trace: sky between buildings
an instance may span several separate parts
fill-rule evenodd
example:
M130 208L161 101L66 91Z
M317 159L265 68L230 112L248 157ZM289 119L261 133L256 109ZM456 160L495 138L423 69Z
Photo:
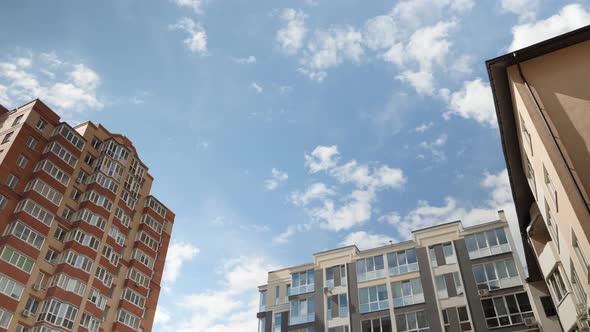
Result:
M256 286L265 282L267 270L309 262L315 252L355 243L362 249L407 239L411 230L461 218L466 225L494 220L498 209L505 209L511 223L515 218L484 61L590 23L589 1L570 2L523 0L482 1L468 0L338 0L167 0L157 1L119 0L115 1L3 1L0 7L0 103L11 109L39 97L69 122L93 121L131 138L155 179L152 192L177 214L154 331L255 331L258 300Z

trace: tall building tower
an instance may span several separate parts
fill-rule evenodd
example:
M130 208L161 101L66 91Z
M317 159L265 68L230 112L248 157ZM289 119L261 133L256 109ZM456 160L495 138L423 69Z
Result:
M590 88L590 26L577 30L488 61L487 66L495 102L503 148L527 258L530 282L540 285L546 283L555 304L564 331L589 331L588 320L588 297L590 287Z
M11 112L0 105L0 243L0 331L35 332L76 331L151 331L160 288L163 268L175 215L149 193L153 179L138 156L131 142L123 135L111 133L102 126L87 122L75 127L60 121L59 116L39 100L35 100Z
M413 231L413 240L362 251L352 246L316 253L311 263L269 272L267 285L260 286L259 332L439 332L472 331L483 332L534 331L555 332L560 331L556 316L546 316L553 308L547 297L541 297L527 285L524 269L517 254L506 222L501 211L500 220L465 228L459 221Z

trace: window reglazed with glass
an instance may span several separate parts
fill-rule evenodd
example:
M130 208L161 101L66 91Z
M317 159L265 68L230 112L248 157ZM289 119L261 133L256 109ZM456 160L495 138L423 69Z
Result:
M396 314L395 318L397 330L399 332L429 332L429 320L425 311L417 311L419 312L414 312L402 314Z
M290 318L289 325L303 324L304 323L311 322L315 320L315 306L314 297L309 298L305 299L294 300L290 302Z
M527 293L523 291L523 293L512 294L485 299L481 301L488 328L494 328L519 324L523 323L524 318L530 317L534 317L534 316Z
M383 277L385 276L384 263L383 255L376 256L358 260L356 263L357 277L358 282L362 281L371 280Z
M487 289L492 290L502 288L514 287L521 284L521 283L515 263L513 259L509 259L503 260L474 265L473 266L473 271L478 289Z
M409 272L417 271L418 267L417 258L415 249L409 249L407 250L401 251L393 253L388 253L387 255L389 274L392 275L397 275Z
M314 275L314 271L315 270L311 269L306 271L292 273L291 295L296 295L315 291L314 290L314 284L315 280Z
M465 236L465 242L469 253L470 259L474 259L506 252L510 252L511 250L508 240L505 233L504 228L498 228L496 229Z
M388 308L388 298L386 286L385 284L371 287L361 288L360 287L359 292L360 312L363 313L381 310Z
M413 279L395 282L391 284L392 289L393 303L394 308L415 304L424 302L424 297L423 290L420 278Z

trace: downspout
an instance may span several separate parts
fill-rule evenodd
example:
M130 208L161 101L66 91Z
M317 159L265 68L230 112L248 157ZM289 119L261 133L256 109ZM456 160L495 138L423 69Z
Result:
M590 207L586 201L582 191L574 176L572 169L568 163L563 152L558 143L554 132L549 124L546 116L542 110L538 101L523 73L518 57L515 52L512 57L515 59L519 75L526 87L528 92L534 103L537 111L542 117L544 126L550 132L550 136L558 151L562 161L566 166L568 172L571 177L588 213L590 214ZM581 331L590 331L590 328L588 324L588 308L583 313L577 312L577 324ZM557 319L561 322L559 315Z

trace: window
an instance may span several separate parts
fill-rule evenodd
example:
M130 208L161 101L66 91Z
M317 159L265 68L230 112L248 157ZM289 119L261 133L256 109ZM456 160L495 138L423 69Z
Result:
M148 288L150 279L150 277L149 277L138 270L134 268L130 268L128 271L128 279L133 280L136 284L136 286L145 287L143 288Z
M82 326L86 328L90 332L98 332L99 330L100 325L101 321L90 314L86 312L84 312L81 319L80 324Z
M523 323L524 318L530 317L534 317L527 293L522 293L513 294L481 300L488 328L493 328L514 325Z
M290 302L290 319L289 324L292 325L301 324L314 321L315 319L315 311L314 298L312 297L306 299L294 300Z
M582 270L587 280L589 277L589 271L590 267L587 262L586 257L583 252L583 251L580 246L576 235L573 229L571 231L572 245L576 254L578 260L582 267Z
M31 228L27 226L23 223L17 220L6 227L4 234L6 235L10 234L32 246L40 251L45 239L42 235L35 231Z
M73 217L74 213L70 207L65 206L62 212L62 216L65 220L70 221L71 221L72 217Z
M466 245L471 259L488 256L511 251L504 229L505 228L498 228L498 229L472 234L465 237Z
M391 318L388 316L383 317L361 321L361 332L388 332L392 331L392 327Z
M40 303L37 299L30 297L29 297L25 306L25 310L27 310L33 314L33 315L36 314Z
M292 273L292 282L291 295L296 295L314 291L314 271L315 270L311 269L306 271L300 272Z
M74 156L71 152L60 144L56 142L52 142L45 147L44 152L45 153L50 151L62 160L67 164L73 168L76 167L77 161L78 163L78 158Z
M17 184L18 184L19 178L12 174L9 174L7 178L6 185L12 189L15 189Z
M532 144L531 136L526 127L524 120L521 117L521 127L523 139L525 143L529 146L529 149L531 153L531 155L533 155Z
M443 252L446 264L452 264L457 262L454 252L453 246L452 243L448 243L442 245Z
M24 326L20 324L19 323L16 327L16 332L29 332L29 328ZM44 332L42 331L35 331L38 332Z
M67 234L66 241L75 241L79 243L96 251L100 244L100 239L77 228Z
M258 322L258 332L263 332L267 331L265 329L265 323L266 321L264 317L262 318L260 318Z
M104 310L107 302L107 298L103 295L96 289L92 288L88 296L88 300L92 303L98 308Z
M107 271L106 269L99 265L96 270L95 273L95 277L99 280L106 286L110 288L112 284L114 278L112 274Z
M73 218L75 221L80 220L82 220L89 224L98 228L101 230L104 230L106 226L107 220L102 217L99 215L94 213L88 209L85 208L77 212Z
M552 199L557 209L558 203L557 196L557 192L555 187L544 165L543 166L544 176L544 180L549 193L549 195Z
M8 246L4 246L0 255L0 259L1 259L23 271L30 274L33 268L34 264L34 260L30 259L14 249Z
M87 165L92 166L92 165L94 161L94 157L89 154L86 154L85 159L84 157L84 161Z
M32 190L36 191L38 193L45 198L58 207L62 203L63 195L52 187L43 181L39 179L35 179L30 181L25 188L25 192Z
M34 137L30 136L28 138L26 143L27 147L33 150L35 149L37 144L37 140Z
M376 256L358 260L356 263L357 277L358 282L362 281L371 280L383 277L385 276L384 269L384 261L382 255Z
M89 175L85 172L81 170L80 170L76 179L76 182L81 184L85 184L88 179ZM98 174L100 173L95 173Z
M386 286L385 284L376 286L371 287L361 288L360 287L359 292L360 312L363 313L381 310L388 308L388 298Z
M103 247L102 254L113 266L117 267L120 259L120 255L111 247L110 246L105 244Z
M105 196L100 194L95 191L84 192L81 196L81 202L88 201L90 201L96 205L100 207L102 207L109 212L112 210L113 204L112 200L109 199Z
M50 287L58 287L66 291L74 293L80 296L83 296L85 291L86 285L83 281L71 277L63 273L59 273L53 277L50 283Z
M480 264L473 265L473 271L478 289L487 289L491 290L512 287L522 284L521 283L515 263L513 259L508 259L506 260L502 260Z
M137 248L135 250L134 248L134 253L133 258L137 260L151 269L153 268L154 260L154 259L145 253L141 250Z
M145 297L136 292L129 288L125 288L122 294L122 299L124 299L138 307L143 309L145 305L145 301L146 301Z
M4 275L0 274L0 293L12 298L13 298L19 301L24 289L24 285L21 284L11 279Z
M2 144L6 143L10 141L12 136L13 136L14 132L10 132L6 134L3 139Z
M23 154L19 154L19 157L18 155L16 163L19 168L24 169L26 166L28 162L28 160Z
M103 152L114 160L120 161L125 164L126 164L128 158L130 154L128 150L111 139L105 142L105 146L103 146Z
M457 293L457 295L462 295L464 292L464 290L459 272L454 272L452 273L455 286Z
M394 253L388 253L387 256L389 272L390 275L396 275L419 270L418 269L418 266L416 253L415 249L410 249Z
M71 129L66 125L61 125L61 126L55 129L53 133L55 135L57 132L79 150L81 151L83 148L85 144L84 139L78 134L73 130Z
M274 316L274 332L281 332L281 329L282 317L281 313L276 313Z
M438 266L438 262L436 254L436 250L435 247L430 247L429 250L429 255L431 263L431 265L433 268Z
M545 200L545 209L547 226L551 234L551 236L556 245L558 252L560 252L559 230L557 223L556 223L547 200Z
M429 321L426 312L421 311L402 314L396 314L395 318L397 330L399 332L429 332Z
M457 307L457 310L459 319L460 329L462 332L467 331L473 331L469 317L468 312L465 306L461 307Z
M90 273L92 267L93 261L89 258L83 255L79 254L71 250L63 252L60 256L59 263L66 263L87 273Z
M141 321L140 317L138 317L134 315L123 309L119 309L117 319L120 322L134 329L134 330L138 330Z
M0 327L3 328L7 329L10 324L11 321L13 316L13 313L10 312L6 309L0 307Z
M125 244L126 238L125 234L122 233L119 229L119 228L114 225L111 225L111 227L109 231L109 236L115 240L115 242L121 246L122 246Z
M347 295L345 294L340 294L339 297L339 317L348 317L349 313L348 302Z
M96 137L92 137L94 138L91 141L91 145L94 149L98 150L101 144L100 139L99 141Z
M54 216L50 212L39 205L30 199L26 199L19 202L15 209L15 213L17 212L24 211L35 219L39 220L39 221L48 226L51 226Z
M51 161L47 160L42 160L44 161L39 162L35 168L35 172L42 170L64 185L64 186L68 186L70 180L70 176L58 167L54 165Z
M17 116L14 120L12 124L12 126L14 126L20 124L24 116L24 115L20 114L22 115Z
M66 234L66 231L60 227L57 227L54 233L54 238L61 242L63 242L64 239Z
M39 119L36 125L36 127L39 131L43 131L46 126L47 123L44 120L40 119Z
M444 331L446 332L450 332L451 330L450 324L448 316L448 312L452 309L448 308L450 309L443 309L442 311L443 321Z
M437 293L439 299L445 299L449 297L445 277L444 275L440 275L435 277L435 282Z
M48 262L52 264L55 264L58 254L52 249L50 247L47 251L44 259Z
M129 227L130 221L131 221L131 217L125 213L123 209L121 207L117 207L115 211L115 217L118 218L125 227ZM145 223L149 223L148 218L146 218L143 220L147 222Z
M291 294L291 285L289 284L287 284L286 289L285 299L285 303L289 303L289 297Z
M560 270L559 265L551 274L547 279L547 283L549 284L549 287L554 298L556 303L559 303L564 298L568 291Z
M526 162L526 176L529 183L529 185L535 197L537 196L536 189L535 173L533 168L528 157L525 156Z
M146 224L148 226L159 234L161 234L163 229L163 225L147 214L144 214L142 218L142 223ZM117 210L120 210L122 214L123 213L122 209L119 207L117 207ZM125 215L124 217L129 217ZM128 225L128 220L127 222L127 227Z
M275 305L279 305L280 299L280 288L281 287L277 286L275 288Z
M264 290L260 292L260 297L259 312L265 312L266 310L266 302L267 292L268 291Z
M326 279L324 283L324 287L333 288L335 285L335 273L336 269L339 269L339 266L334 266L336 267L331 267L327 269L326 270Z
M166 209L152 197L149 197L145 204L146 206L151 208L162 217L165 218L166 214Z
M150 236L146 233L142 231L137 233L136 240L140 241L151 249L155 251L157 251L159 244L158 240L155 239Z
M0 209L4 209L8 201L8 200L5 196L0 194Z
M582 284L574 267L573 264L570 264L571 268L571 280L572 288L576 296L577 302L577 303L582 304L583 304L585 308L587 304L587 297L583 284Z
M46 321L50 323L58 326L62 326L66 328L71 330L75 321L78 310L79 309L69 304L63 303L55 299L50 299L43 302L42 308L37 321Z
M393 304L394 308L399 307L420 303L424 302L424 296L421 282L419 278L408 280L391 283L393 298Z

